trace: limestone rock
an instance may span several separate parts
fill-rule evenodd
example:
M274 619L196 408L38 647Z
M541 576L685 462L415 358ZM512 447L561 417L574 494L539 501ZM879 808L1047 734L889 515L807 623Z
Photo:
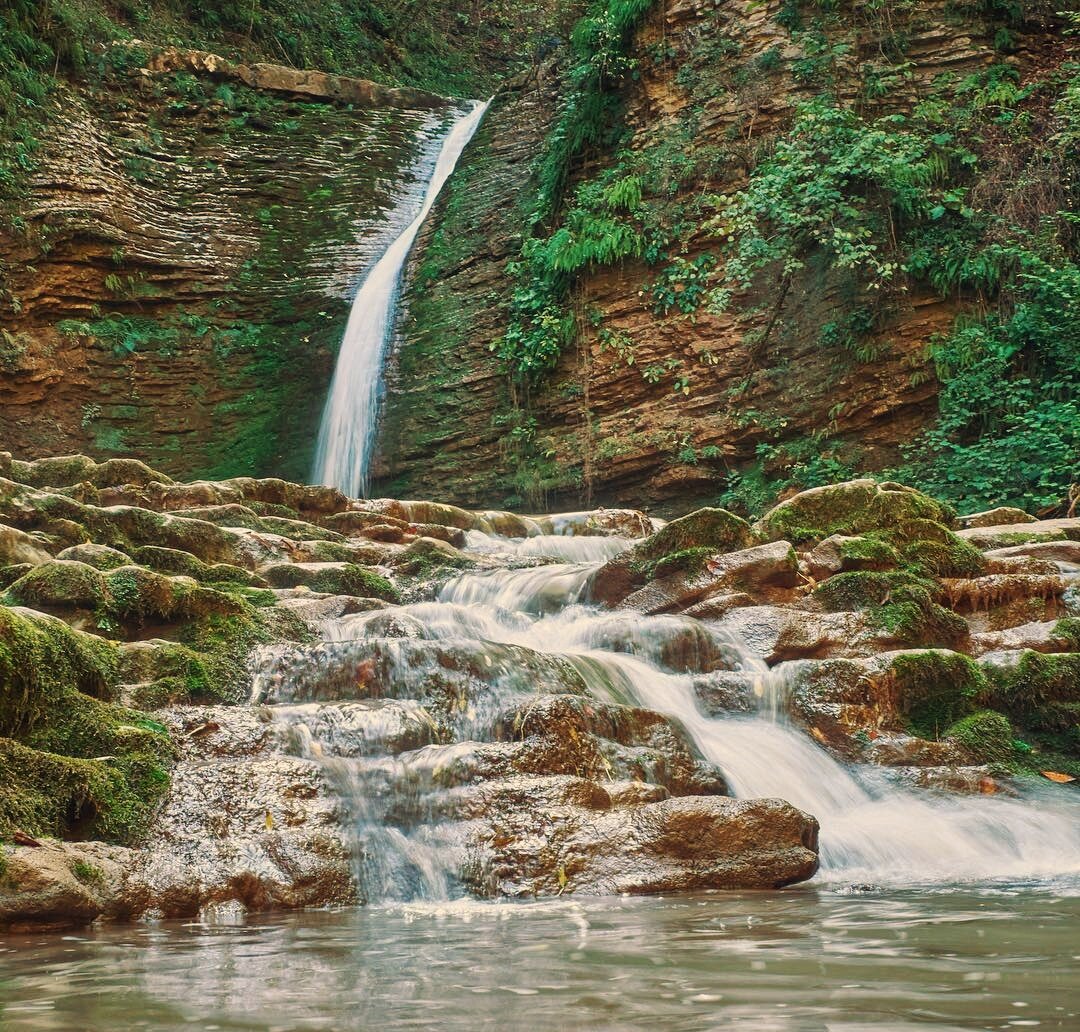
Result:
M498 838L481 842L482 860L476 888L491 894L527 895L645 893L698 891L707 889L776 888L810 877L817 870L817 821L781 800L746 800L691 798L667 800L589 814L586 818L558 822L549 837L535 834L550 816L543 811L519 812Z

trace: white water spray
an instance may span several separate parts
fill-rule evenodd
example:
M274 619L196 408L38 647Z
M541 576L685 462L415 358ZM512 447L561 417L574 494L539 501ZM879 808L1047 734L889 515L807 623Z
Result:
M393 331L403 267L418 232L488 108L488 103L476 103L452 125L442 142L419 212L366 275L353 303L323 415L318 441L313 481L338 488L353 497L367 494L368 470L375 439L384 355Z
M314 716L295 706L286 720L305 723L333 757L328 769L352 811L362 869L358 876L368 898L440 898L458 891L455 874L462 862L461 831L441 816L448 810L437 772L469 767L482 759L498 713L534 695L538 685L659 711L681 724L704 758L720 767L734 796L784 798L821 821L821 882L898 885L989 880L1020 881L1080 876L1080 808L1069 794L1029 789L1022 798L941 796L897 785L881 767L843 765L785 719L787 685L800 675L801 661L770 668L725 627L682 616L643 616L632 612L599 610L582 602L589 577L613 548L610 539L584 538L585 561L466 573L446 584L437 600L342 617L326 634L327 643L284 676L268 701L356 699L356 672L365 662L385 665L389 697L328 705ZM388 740L406 741L421 709L413 702L428 681L458 669L486 682L485 701L461 710L453 743L431 743L387 755ZM706 714L697 692L710 669L743 684L759 700L755 713ZM540 551L555 550L549 538ZM504 540L502 554L516 546Z

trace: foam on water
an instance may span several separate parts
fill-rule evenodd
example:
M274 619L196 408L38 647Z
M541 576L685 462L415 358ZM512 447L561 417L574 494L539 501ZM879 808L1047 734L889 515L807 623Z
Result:
M595 561L463 574L446 585L438 600L343 618L337 631L345 644L377 643L403 698L448 656L457 656L481 671L490 689L487 714L462 713L456 736L482 735L494 712L534 692L538 671L550 684L571 677L597 697L656 710L680 723L705 758L721 768L735 796L783 798L818 818L821 824L821 882L905 885L945 882L1040 879L1080 875L1080 805L1059 791L1029 792L1023 798L939 796L899 786L879 767L847 767L786 721L785 691L800 664L784 664L771 670L723 625L709 625L687 617L601 611L587 604L588 581L601 562ZM455 842L430 824L386 830L384 805L375 813L365 801L356 813L367 862L386 849L394 856L379 859L378 881L397 886L390 898L439 899L454 893ZM353 800L429 783L431 772L471 758L484 743L461 741L453 745L432 745L392 758L372 759L364 771L354 763L339 783ZM711 717L699 707L693 675L710 664L745 679L758 700L756 713ZM411 638L383 639L388 621Z

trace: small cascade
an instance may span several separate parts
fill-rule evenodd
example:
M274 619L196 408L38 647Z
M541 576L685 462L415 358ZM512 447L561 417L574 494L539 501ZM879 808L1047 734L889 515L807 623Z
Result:
M323 414L318 440L313 482L339 488L352 497L367 495L369 461L373 450L380 397L382 368L387 346L392 336L403 267L418 232L489 106L478 101L454 121L441 141L430 171L430 178L418 212L364 278L353 303Z
M356 839L357 872L367 899L444 898L466 892L457 877L470 864L466 842L471 821L482 816L482 806L471 793L508 744L504 734L506 714L534 705L543 692L631 705L663 714L683 728L703 758L719 767L736 797L781 797L820 819L822 881L892 885L999 879L1014 881L1080 873L1080 806L1061 795L951 797L900 787L880 767L846 767L786 720L786 689L800 664L783 664L771 670L725 627L682 616L646 617L634 612L601 610L586 603L587 583L602 561L627 543L603 538L570 539L587 543L588 560L463 573L443 586L438 599L343 617L327 627L324 642L277 656L259 682L261 695L292 728L298 750L321 759L348 809ZM741 688L746 712L707 713L701 692L719 682ZM492 546L489 556L518 562L520 544L505 540ZM451 702L434 721L426 704L432 699ZM540 555L566 559L540 536Z

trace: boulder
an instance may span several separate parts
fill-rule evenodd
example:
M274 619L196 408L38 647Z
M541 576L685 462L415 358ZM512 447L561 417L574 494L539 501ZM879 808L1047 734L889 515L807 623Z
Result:
M643 587L631 593L619 602L620 606L651 615L682 612L716 594L739 592L759 602L788 592L799 583L798 559L788 542L774 542L730 553L695 550L668 555L653 566L651 580Z
M0 524L0 566L29 564L35 566L52 558L41 541L30 534L16 528Z
M926 521L950 527L955 516L949 507L914 489L892 483L878 483L867 478L839 484L813 488L795 495L773 508L753 528L766 540L786 539L797 543L820 541L834 534L851 535L883 530L910 540L917 539L905 527L913 521Z
M807 573L814 579L820 581L836 573L858 570L886 570L895 568L900 563L900 556L892 546L880 539L861 536L832 535L819 543L804 557Z
M1018 508L1004 506L959 517L958 522L962 529L1002 526L1036 522L1036 518Z
M38 846L0 847L0 927L9 931L54 930L82 927L103 916L115 918L128 916L139 911L137 895L129 891L128 878L136 853L126 848L95 843L66 843L44 839Z
M481 895L498 896L647 894L725 889L777 888L812 877L818 867L818 821L779 799L738 800L723 798L681 798L607 810L570 813L568 819L549 808L514 808L499 825L498 834L481 835L476 845L480 861L471 886Z
M1026 523L971 527L958 531L958 536L981 550L995 550L1022 545L1051 542L1080 541L1080 518L1064 518L1060 519L1037 520Z

